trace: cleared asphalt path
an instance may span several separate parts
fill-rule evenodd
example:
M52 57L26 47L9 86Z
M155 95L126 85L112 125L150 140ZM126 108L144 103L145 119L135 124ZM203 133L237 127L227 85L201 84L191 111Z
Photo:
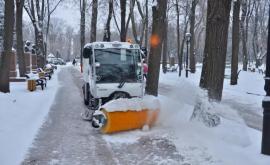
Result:
M79 164L106 164L111 165L116 164L112 158L112 151L108 149L107 144L96 131L92 129L90 123L82 120L80 114L86 108L83 104L81 90L82 82L81 77L77 70L70 68L64 68L59 74L59 79L62 86L57 93L55 102L51 108L48 118L41 129L34 143L34 147L30 149L30 152L22 164L28 164L32 165L41 164L70 164L74 165Z
M83 121L80 116L80 115L86 108L83 103L81 88L83 82L79 71L72 67L63 68L59 75L59 79L61 86L57 93L55 102L52 106L48 116L39 133L35 140L33 145L25 159L22 163L24 165L56 165L60 164L67 165L93 165L136 164L162 164L167 164L165 163L160 163L160 160L170 160L170 164L182 164L185 158L179 154L174 145L168 140L161 137L143 137L135 143L118 145L116 144L110 144L103 139L101 134L92 128L89 122Z

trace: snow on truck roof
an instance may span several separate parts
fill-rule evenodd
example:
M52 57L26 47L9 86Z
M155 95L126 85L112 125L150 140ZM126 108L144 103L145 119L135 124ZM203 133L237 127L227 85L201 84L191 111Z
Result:
M119 48L134 49L138 49L141 47L137 44L133 44L126 42L121 42L115 41L113 42L99 42L87 43L84 47L84 48L88 47L92 47L100 49L113 48Z

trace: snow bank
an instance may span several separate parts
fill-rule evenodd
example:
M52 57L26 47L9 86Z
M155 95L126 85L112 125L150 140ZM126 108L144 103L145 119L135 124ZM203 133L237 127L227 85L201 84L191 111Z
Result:
M265 156L260 154L261 140L261 132L248 127L246 125L244 121L238 114L236 110L223 103L209 103L207 97L202 95L205 93L198 87L200 74L200 70L195 74L191 74L189 78L179 78L176 73L169 73L165 75L161 73L161 81L160 85L162 89L160 93L163 94L158 98L161 102L161 112L159 122L159 128L160 132L164 132L165 129L168 132L172 132L170 136L180 153L185 157L186 163L191 164L217 164L221 165L234 164L241 164L254 165L252 164L268 165L270 161L270 157ZM247 110L252 106L260 112L261 102L263 98L262 96L251 95L247 93L248 91L256 94L263 94L263 76L256 73L240 72L239 85L235 86L229 86L229 80L225 80L224 85L224 100L237 104L241 104L245 105ZM192 116L194 108L198 98L203 102L205 111L218 115L221 119L221 123L216 127L211 128L205 127L201 122L190 122L190 117Z
M101 106L102 109L106 109L107 112L124 111L132 110L133 111L140 111L144 109L153 110L157 110L160 108L160 104L158 99L156 97L148 95L147 95L142 98L133 98L129 99L125 98L121 98L116 100L113 100Z
M57 91L59 87L57 75L60 69L58 69L53 76L52 80L48 81L46 88L42 91L40 87L37 87L37 90L33 92L28 92L26 82L15 83L11 83L11 93L7 94L0 93L0 147L0 160L1 164L6 165L12 165L19 164L23 160L26 153L37 133L44 121L54 100Z

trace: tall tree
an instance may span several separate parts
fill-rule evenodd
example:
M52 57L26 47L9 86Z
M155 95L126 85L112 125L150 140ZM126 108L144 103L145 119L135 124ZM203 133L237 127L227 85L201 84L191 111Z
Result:
M35 33L36 55L37 54L39 58L38 59L37 63L39 67L43 67L45 63L46 52L45 51L46 44L44 41L44 31L43 33L44 27L44 21L46 13L46 10L45 10L47 2L44 0L27 0L29 1L25 1L25 3L24 7L33 25Z
M93 0L92 5L92 12L91 25L90 40L90 42L95 42L96 40L97 24L98 8L98 0Z
M240 26L241 32L242 49L243 59L243 71L247 71L248 59L248 48L247 43L248 45L248 40L249 24L252 13L253 12L254 4L257 1L249 0L242 0L242 10Z
M164 37L162 47L162 67L163 73L166 73L167 71L167 60L168 54L167 56L168 52L168 38L167 34L168 30L168 18L166 18L164 28Z
M136 27L136 23L134 13L135 0L130 0L130 11L131 17L132 31L134 38L135 42L138 44L140 44L140 40L142 39L138 39L137 31Z
M149 21L148 20L149 16L148 7L148 0L145 0L145 41L144 45L145 43L144 47L147 48L148 46L148 30L149 26L148 28Z
M181 43L180 51L180 55L179 60L180 58L179 72L179 76L181 76L181 72L183 67L183 61L184 51L185 39L186 41L185 35L184 36ZM184 7L185 11L184 20L184 29L183 34L185 34L187 33L188 24L189 6L189 1L186 1L186 3Z
M82 58L83 50L85 43L85 23L86 7L86 0L80 0L80 12L81 16L80 21L80 43L81 47L80 60L82 66Z
M195 48L195 31L194 33L195 25L195 20L196 16L195 18L196 7L198 3L199 0L192 0L191 10L190 17L190 31L191 35L190 46L190 71L191 73L195 73L196 70L195 51L196 53Z
M178 60L179 72L179 76L181 76L182 66L182 57L179 55L181 55L180 52L180 13L178 1L180 0L176 0L175 6L176 10L177 17L176 21L177 19L177 29L176 27L177 33L177 54Z
M126 27L126 0L120 0L121 17L121 24L120 39L123 43L124 42L126 41L126 32L127 34Z
M237 85L238 75L238 62L239 44L240 26L240 18L239 20L240 12L241 0L236 0L238 1L234 1L233 8L233 19L232 36L232 51L231 68L231 85Z
M166 18L167 2L167 0L156 0L153 5L152 8L152 19L153 23L152 24L151 45L149 56L149 69L148 76L146 84L146 92L147 94L157 96L158 94L158 87L159 77L160 65L162 46L162 44L164 36L164 26Z
M104 41L111 41L111 34L110 25L113 12L113 0L109 0L109 11L105 27L104 32L103 42Z
M48 46L48 37L49 33L50 25L51 16L55 10L56 10L59 5L63 0L58 0L55 5L51 8L51 4L50 0L47 0L47 24L46 28L45 41L45 60L47 56Z
M252 41L253 54L254 58L256 61L256 68L258 68L260 64L260 55L261 51L260 50L260 46L258 42L260 41L258 41L259 33L258 35L259 31L259 16L260 18L259 9L262 2L261 1L257 1L255 2L254 15L254 21L253 25L254 27Z
M26 73L26 65L24 55L23 35L23 12L24 0L16 0L16 31L17 41L16 39L17 45L17 53L19 68L19 72L21 77L24 77Z
M225 64L227 49L228 30L231 5L231 0L208 0L207 18L206 33L205 45L202 72L200 82L200 86L208 91L209 99L214 100L220 101L222 97L223 84L224 78Z
M4 38L3 47L4 51L2 53L0 63L0 91L5 93L10 92L9 81L10 60L10 55L12 52L13 37L14 21L14 15L15 17L14 10L14 1L12 0L5 0L5 4L4 21L4 35L3 40Z

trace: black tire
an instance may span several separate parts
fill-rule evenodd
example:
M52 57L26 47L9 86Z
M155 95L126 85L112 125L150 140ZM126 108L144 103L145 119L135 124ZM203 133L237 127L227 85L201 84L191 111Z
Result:
M115 100L121 98L131 98L129 94L125 92L120 91L116 91L118 92L115 92L109 96L109 100Z
M84 104L88 106L90 102L90 87L88 83L84 85L83 90L84 100Z

